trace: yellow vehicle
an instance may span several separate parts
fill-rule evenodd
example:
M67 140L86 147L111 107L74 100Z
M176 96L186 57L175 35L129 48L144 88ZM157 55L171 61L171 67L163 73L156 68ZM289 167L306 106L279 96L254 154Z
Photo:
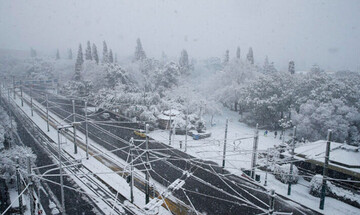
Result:
M146 136L145 131L141 129L137 130L136 131L135 129L134 134L143 138L147 137Z

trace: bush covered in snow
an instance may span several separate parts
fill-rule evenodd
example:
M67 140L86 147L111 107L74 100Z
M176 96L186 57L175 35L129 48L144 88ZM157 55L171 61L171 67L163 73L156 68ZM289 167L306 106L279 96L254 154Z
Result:
M27 155L31 156L30 157L31 162L34 163L36 159L36 155L32 152L31 148L27 147L23 147L15 145L15 146L10 147L12 148L6 150L2 149L0 153L0 177L8 181L10 180L14 180L16 176L15 174L16 172L16 163L17 165L16 157L20 158L19 159L19 168L25 172L27 171Z
M289 182L293 183L297 183L299 179L297 166L293 165L293 173L294 174L290 175L290 164L284 164L282 165L275 165L274 168L274 172L275 178L279 180L284 183L289 183Z
M322 183L323 177L324 176L316 174L318 175L313 176L313 177L310 182L310 186L309 193L314 196L319 197L321 192L322 187ZM331 193L332 187L333 185L328 181L327 180L327 185L325 190L325 194L328 195Z
M333 197L339 200L343 201L356 207L360 207L360 195L348 190L336 186L329 181L327 181L326 184L325 191L325 195L328 196ZM309 193L314 196L319 197L321 192L322 186L322 182L323 176L321 175L316 175L311 179L310 184Z

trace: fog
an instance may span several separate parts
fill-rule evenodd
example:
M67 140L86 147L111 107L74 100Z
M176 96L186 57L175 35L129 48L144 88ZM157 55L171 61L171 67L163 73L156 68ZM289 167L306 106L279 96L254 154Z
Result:
M67 49L72 48L74 52L80 42L84 45L87 40L97 44L100 52L102 44L105 39L111 49L121 57L133 55L137 37L141 38L143 46L148 56L158 58L164 52L171 57L177 58L183 48L187 49L189 56L203 59L209 57L223 57L226 49L230 49L230 56L234 58L237 45L241 47L241 58L245 57L249 47L253 47L256 64L263 64L266 54L278 69L286 70L289 59L295 61L297 70L308 70L315 62L327 70L338 70L342 69L359 70L360 48L360 1L356 0L322 1L290 1L286 0L278 1L225 1L205 0L173 1L169 0L149 1L33 1L1 0L0 5L0 49L7 49L28 50L32 47L43 53L55 55L57 47L64 56Z

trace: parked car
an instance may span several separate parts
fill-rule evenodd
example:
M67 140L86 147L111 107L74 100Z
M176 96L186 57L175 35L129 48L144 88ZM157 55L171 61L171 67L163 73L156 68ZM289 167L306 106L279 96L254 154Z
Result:
M145 131L141 129L137 129L139 130L136 130L135 129L134 134L143 138L147 137L146 136Z

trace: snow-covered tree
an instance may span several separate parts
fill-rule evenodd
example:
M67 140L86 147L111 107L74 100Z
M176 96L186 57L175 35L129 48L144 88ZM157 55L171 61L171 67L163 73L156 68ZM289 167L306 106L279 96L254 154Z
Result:
M240 47L237 47L236 56L236 58L240 60L240 53L241 55L240 51Z
M75 66L75 71L74 80L79 81L81 78L81 73L80 73L82 69L83 63L84 62L82 48L81 44L79 44L78 52L77 57L76 63Z
M68 49L68 59L71 60L73 59L72 49Z
M180 70L181 74L189 74L190 66L189 62L188 55L187 51L184 49L183 51L182 49L181 55L179 61Z
M137 42L137 44L135 50L135 61L143 60L146 59L146 55L143 49L140 39L138 37Z
M325 71L321 69L319 65L315 64L311 67L311 72L317 74L323 72Z
M263 67L263 73L267 74L271 74L275 72L277 72L276 67L275 69L274 64L273 62L269 63L268 56L266 56Z
M12 181L15 180L16 176L16 168L17 162L16 158L18 158L19 166L21 171L26 172L27 172L27 156L31 157L30 158L31 163L33 166L36 159L36 156L29 147L23 147L15 145L6 150L5 149L1 150L0 157L0 177L8 181Z
M251 48L250 46L249 51L247 55L247 59L249 63L250 61L250 64L254 64L254 59L252 47Z
M117 63L118 63L118 59L117 54L116 52L115 55L114 62Z
M91 49L90 41L87 41L87 47L85 53L85 59L88 60L92 60L92 56Z
M223 64L225 65L229 63L229 58L230 60L229 54L229 50L226 50L224 57Z
M108 63L109 61L108 50L107 45L105 41L103 41L103 54L102 63Z
M294 61L290 61L289 63L288 70L290 74L295 74L295 65Z
M58 50L57 48L56 55L56 60L59 60L60 58L59 48Z
M170 62L162 69L157 70L155 74L155 82L157 87L171 88L178 85L180 73L180 69L178 65L175 63L174 62Z
M294 164L293 168L292 175L290 175L290 164L285 164L281 165L275 165L274 170L274 172L275 178L286 184L290 182L294 184L296 184L298 181L299 180L298 171L297 167Z
M92 57L95 61L97 65L99 62L99 60L97 48L95 44L93 42L92 49Z
M110 48L109 55L109 61L108 59L109 63L113 63L114 61L112 50Z

